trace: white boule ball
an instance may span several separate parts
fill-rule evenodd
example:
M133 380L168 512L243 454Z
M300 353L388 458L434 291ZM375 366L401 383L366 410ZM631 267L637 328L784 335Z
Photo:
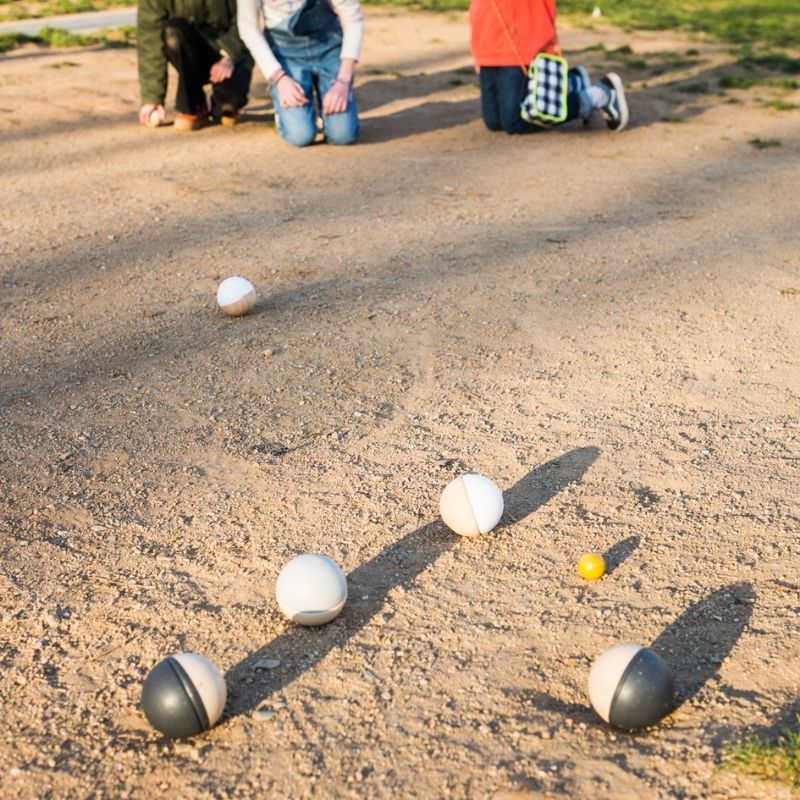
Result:
M148 126L155 128L160 126L163 120L162 111L158 108L154 108L150 113L148 117Z
M309 626L322 625L334 619L341 611L344 606L348 593L346 577L339 565L327 556L319 554L302 554L289 561L282 569L276 584L276 598L281 610L287 618L299 624Z
M216 295L216 300L219 307L224 313L230 316L239 316L247 314L254 306L256 299L255 288L251 282L245 278L238 276L233 276L225 279L219 284Z
M453 480L443 491L440 500L440 512L443 520L448 527L461 536L471 537L490 532L497 524L502 516L504 505L502 493L496 484L484 476L473 474L466 474Z

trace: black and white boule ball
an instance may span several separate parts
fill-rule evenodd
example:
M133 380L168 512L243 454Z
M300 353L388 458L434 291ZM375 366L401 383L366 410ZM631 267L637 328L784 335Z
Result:
M146 678L143 686L141 702L145 715L152 726L169 738L181 738L190 737L208 730L220 719L226 702L227 692L225 680L219 669L205 657L192 653L182 653L169 656L157 664Z
M596 659L590 670L588 687L591 704L602 719L616 727L632 730L648 727L655 724L665 717L673 708L675 690L673 677L668 667L656 653L640 645L624 644L610 648Z

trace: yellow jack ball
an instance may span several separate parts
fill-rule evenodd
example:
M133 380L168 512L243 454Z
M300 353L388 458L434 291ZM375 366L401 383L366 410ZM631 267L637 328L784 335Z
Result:
M588 580L596 580L602 577L606 571L606 564L604 559L600 554L587 553L581 557L577 565L578 572L584 578Z

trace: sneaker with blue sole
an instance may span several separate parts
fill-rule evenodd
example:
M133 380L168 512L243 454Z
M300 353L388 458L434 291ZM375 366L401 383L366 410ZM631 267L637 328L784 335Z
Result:
M629 119L629 113L622 80L616 73L611 72L598 81L609 91L610 101L602 109L608 128L617 132L621 131L627 126Z

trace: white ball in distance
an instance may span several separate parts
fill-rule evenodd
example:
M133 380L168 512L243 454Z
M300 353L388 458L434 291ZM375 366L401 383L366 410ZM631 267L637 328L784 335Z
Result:
M450 529L462 536L471 537L490 532L497 524L502 516L504 505L502 493L495 483L483 476L474 474L466 474L453 480L443 491L440 500L440 512L443 520Z
M163 120L162 113L159 108L154 108L150 113L148 117L148 126L155 128L160 126Z
M302 554L289 561L283 568L277 579L276 588L276 598L281 610L287 618L301 625L310 626L322 625L336 618L344 606L348 593L346 577L339 565L327 556L319 554Z
M238 276L233 276L223 280L219 285L216 295L216 300L219 307L224 313L230 316L241 316L247 314L254 306L256 299L255 288L251 282L245 278Z

